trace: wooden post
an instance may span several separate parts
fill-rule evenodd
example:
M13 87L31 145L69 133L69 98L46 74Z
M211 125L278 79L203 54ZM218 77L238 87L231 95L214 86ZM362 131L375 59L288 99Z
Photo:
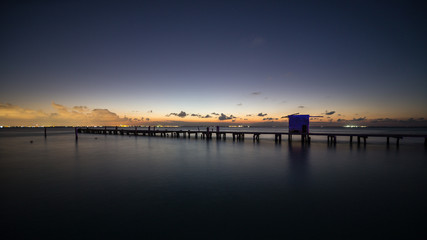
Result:
M353 140L353 136L350 136L350 144L352 144Z
M44 136L46 139L47 135L47 129L48 128L44 127Z
M76 142L78 139L78 129L79 128L75 127L75 136Z
M387 145L389 145L389 138L391 137L387 137Z
M135 126L135 130L134 135L137 136L138 135L137 130L137 126Z

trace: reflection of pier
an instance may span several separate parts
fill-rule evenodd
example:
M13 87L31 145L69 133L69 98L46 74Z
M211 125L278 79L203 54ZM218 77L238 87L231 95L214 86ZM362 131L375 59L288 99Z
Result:
M76 133L102 134L109 135L123 135L146 136L154 136L178 138L190 138L192 135L194 138L211 139L214 137L217 139L226 139L227 136L231 136L234 141L244 141L246 135L252 135L253 141L260 141L260 135L269 135L274 136L275 142L280 143L282 140L282 135L288 135L288 142L292 142L293 136L300 136L301 142L310 143L311 139L311 136L326 136L329 144L336 144L338 136L339 138L349 137L350 144L353 144L353 138L357 138L357 144L361 144L362 140L365 145L368 137L385 138L387 145L390 143L390 138L396 139L396 144L399 145L400 140L404 138L424 138L424 143L427 147L427 135L403 134L358 134L350 133L352 134L338 133L308 133L310 134L292 133L266 132L236 131L209 131L209 128L205 131L197 130L190 130L186 131L182 130L152 130L149 128L145 130L138 130L138 128L132 129L109 128L105 127L103 128L80 128L76 129Z

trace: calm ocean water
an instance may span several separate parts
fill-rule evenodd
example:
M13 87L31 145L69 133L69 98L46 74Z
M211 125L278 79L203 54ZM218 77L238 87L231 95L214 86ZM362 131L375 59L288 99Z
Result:
M49 129L47 139L43 135L43 129L0 129L0 214L2 239L37 239L48 238L65 239L176 239L181 237L203 239L384 239L389 238L412 239L426 239L427 189L427 150L424 146L424 139L415 140L404 139L398 148L393 144L387 147L384 139L369 139L366 146L349 145L347 138L339 139L335 146L328 145L325 137L316 137L310 145L302 145L298 140L289 145L286 140L276 145L272 137L262 136L259 143L252 142L251 137L242 142L196 139L79 134L79 140L75 141L72 129ZM411 133L426 134L426 128L347 129L337 128L319 129L311 132L346 132L351 131ZM263 131L285 131L277 128L262 128ZM233 130L255 130L250 128Z

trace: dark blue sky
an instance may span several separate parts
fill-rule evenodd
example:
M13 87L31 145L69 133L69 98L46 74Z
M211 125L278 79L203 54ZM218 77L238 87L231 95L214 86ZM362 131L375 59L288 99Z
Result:
M332 120L344 119L349 120L362 117L369 119L416 119L427 118L427 10L425 2L419 1L117 1L113 2L103 1L10 1L1 5L0 74L1 81L0 102L6 110L10 104L24 112L40 110L47 114L52 112L52 102L67 106L86 106L90 109L103 108L122 116L147 117L160 121L172 119L175 115L165 118L167 114L183 112L204 115L215 112L236 116L239 121L256 121L261 119L249 116L264 112L275 119L294 112L302 112L316 115L333 110ZM179 120L197 121L202 119L190 116ZM0 120L10 120L10 116L0 112Z

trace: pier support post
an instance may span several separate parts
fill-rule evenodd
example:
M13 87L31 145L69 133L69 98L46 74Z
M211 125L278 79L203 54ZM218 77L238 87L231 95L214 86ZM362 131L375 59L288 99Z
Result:
M44 127L44 136L46 139L47 135L47 129L48 128Z
M352 144L353 140L353 136L350 136L350 144Z
M78 129L79 128L75 127L75 136L76 142L78 139Z

